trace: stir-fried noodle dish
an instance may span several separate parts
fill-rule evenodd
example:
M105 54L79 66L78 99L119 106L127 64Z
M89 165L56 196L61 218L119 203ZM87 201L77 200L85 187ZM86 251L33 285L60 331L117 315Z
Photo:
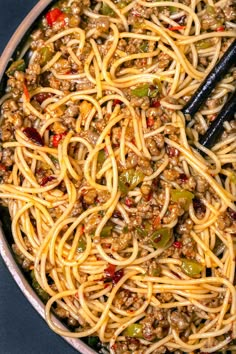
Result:
M29 276L33 286L45 303L45 315L49 326L58 334L98 343L100 352L146 354L153 353L214 353L235 349L236 327L235 259L236 209L236 124L233 117L223 126L221 139L210 150L200 145L198 141L216 117L236 85L236 69L231 69L194 117L185 117L181 110L236 37L236 8L234 0L192 0L169 1L117 0L66 0L55 4L42 18L30 37L30 42L19 58L11 63L6 72L7 82L6 90L1 99L0 192L1 204L8 207L12 222L13 251L17 260ZM52 312L61 318L70 331L60 329L55 323Z

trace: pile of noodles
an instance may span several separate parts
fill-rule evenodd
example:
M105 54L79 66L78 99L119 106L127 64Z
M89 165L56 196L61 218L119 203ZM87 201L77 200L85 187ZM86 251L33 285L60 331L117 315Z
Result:
M205 131L208 125L206 117L218 113L231 92L235 89L233 76L229 75L220 82L213 94L212 99L222 99L220 105L213 109L204 108L188 123L181 112L186 97L190 97L208 72L214 67L222 53L223 39L235 37L234 25L223 31L201 32L200 18L205 8L200 1L192 0L189 7L180 2L162 1L157 2L133 1L120 10L111 0L103 0L115 13L110 19L109 37L110 45L105 55L99 51L98 43L93 37L94 29L87 31L80 28L63 29L46 41L45 46L69 36L66 46L72 61L80 65L78 58L87 42L91 45L91 50L84 64L83 73L59 74L54 67L63 54L58 50L40 72L52 72L55 78L62 80L87 80L93 84L91 88L69 93L49 87L39 87L30 93L30 100L23 94L23 111L38 118L40 122L38 131L44 140L44 146L37 146L18 128L15 133L15 141L4 142L1 147L14 149L14 163L9 183L0 184L0 197L8 206L11 216L14 241L21 253L34 264L34 270L37 282L51 296L46 305L46 319L50 327L61 335L77 338L97 335L102 342L110 345L110 352L114 353L115 343L126 340L123 331L131 324L136 323L144 318L147 308L174 309L189 305L205 313L204 322L190 325L188 341L183 341L177 329L170 327L169 335L155 342L139 339L146 347L145 354L152 353L163 345L170 350L217 352L228 345L236 335L236 295L234 283L235 259L232 230L221 230L217 223L218 217L229 208L236 212L236 186L231 177L233 172L227 166L236 164L236 133L232 131L230 123L226 123L227 138L217 143L211 151L199 145L197 131L194 127L197 121ZM164 147L159 156L153 156L146 145L146 139L165 132L166 126L178 128L178 140L165 137L165 145L179 151L179 170L187 176L199 175L211 186L202 201L206 208L205 216L199 220L191 203L189 209L189 216L193 222L191 237L196 242L197 254L196 259L204 266L200 277L194 279L181 271L181 259L161 256L165 248L156 249L139 243L134 231L132 235L132 245L120 252L111 252L112 237L101 238L100 233L109 220L113 222L121 238L124 226L129 225L132 208L125 206L119 187L119 176L118 159L125 169L128 150L134 152L138 157L154 161L157 169L127 194L138 203L142 199L141 187L143 183L150 185L157 178L163 178L162 173L169 165L169 157ZM154 130L148 129L144 109L133 107L125 95L124 90L159 79L162 89L161 106L171 112L171 121ZM177 22L161 13L143 21L142 28L146 34L130 32L126 16L136 3L146 8L174 6L188 18L184 29L177 31L168 30L167 25L176 26ZM75 130L70 130L57 148L49 146L49 128L56 122L62 122L58 112L65 104L87 101L92 107L86 118L81 114L77 117ZM110 198L87 209L76 218L71 213L81 191L76 182L85 178L88 187L107 192ZM60 330L53 321L49 312L56 302L76 320L83 318L87 326L74 332ZM144 298L142 306L133 312L122 310L114 305L114 300L121 288ZM150 50L146 53L128 54L117 48L119 40L128 38L148 40ZM94 146L79 133L89 130L94 119L103 120L108 113L110 118ZM48 185L40 186L35 175L39 163L49 165L55 178ZM117 284L104 284L104 272L108 265L115 265L117 270L123 269L124 274ZM170 188L181 189L177 181L166 183L165 192L165 201L159 215L161 223L171 202ZM143 267L144 262L159 259L162 271L160 276L147 276ZM102 216L93 236L85 232L83 227L92 215L98 213ZM53 93L41 105L43 109L40 113L32 104L32 98L39 93ZM171 63L166 70L159 69L155 59L161 52L171 56ZM121 127L120 145L115 147L111 140L111 132L114 126ZM148 64L142 68L122 66L129 61L146 58ZM223 255L217 256L213 251L217 237L225 245ZM223 303L216 308L203 304L204 300L215 299L223 296ZM163 293L172 293L172 301L165 303L160 302L155 295ZM199 57L211 58L206 70L199 68ZM107 155L101 167L98 163L98 154L106 148ZM83 14L90 18L99 18L98 12L86 9ZM83 252L77 253L77 245L82 236L86 244ZM212 40L212 46L200 49L198 43L204 40ZM133 130L134 142L127 139L128 128ZM212 338L225 338L214 345L210 345ZM178 220L163 226L173 229ZM55 208L60 211L57 218L51 216ZM36 57L37 49L29 60L32 65ZM121 214L119 219L112 217L115 210ZM221 0L214 6L224 6L225 1ZM8 93L2 98L1 103L12 95ZM211 268L211 276L207 276L206 268ZM63 182L65 188L63 192L58 186ZM140 256L142 250L148 251L146 256ZM49 284L48 274L54 285ZM204 158L198 151L204 151ZM97 10L102 5L98 1ZM115 99L120 104L114 105Z

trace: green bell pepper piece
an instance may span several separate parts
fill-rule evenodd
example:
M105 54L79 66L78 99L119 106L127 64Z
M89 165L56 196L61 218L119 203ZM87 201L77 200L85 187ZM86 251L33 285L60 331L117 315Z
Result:
M143 338L143 334L142 332L143 326L141 324L133 323L135 324L131 324L125 329L124 334L126 336L136 338Z
M24 71L26 67L26 65L23 59L19 59L19 60L13 62L10 66L6 72L6 73L9 77L15 75L13 74L17 71Z
M43 302L47 302L48 301L50 297L48 293L42 289L42 288L37 281L35 275L34 270L32 270L30 274L32 281L32 287L33 287L35 291Z
M191 260L183 258L184 259L181 259L182 262L181 267L185 274L186 274L191 277L194 277L200 274L203 269L203 266L198 262L194 260Z
M143 97L148 96L149 90L149 86L148 84L144 84L146 85L139 86L136 88L132 90L131 91L132 95L133 95L137 97Z
M172 237L172 230L169 228L160 228L152 233L151 237L151 241L154 248L156 248L156 249L165 247L171 239Z
M80 253L84 252L86 248L86 244L84 240L85 239L80 239L78 242L77 251Z
M137 171L133 169L130 169L125 171L119 176L118 181L118 185L122 195L126 195L127 194L129 190L133 190L137 185L143 181L144 177L144 175L142 171Z
M115 14L113 10L104 2L103 3L101 9L101 14L105 16L114 16Z
M106 154L104 150L100 150L98 154L97 160L99 164L100 162L101 164L104 163L105 159L106 161Z
M42 66L46 65L48 61L52 58L53 54L51 50L47 47L42 47L41 49L40 47L39 53L41 54L41 58L40 62L41 66Z
M108 225L104 226L100 234L100 237L104 238L112 236L111 235L111 234L113 227L112 225Z
M172 201L177 202L181 201L179 200L183 200L185 201L184 206L184 210L188 210L189 207L193 198L194 198L194 194L186 190L179 190L173 189L175 190L171 190L171 197Z

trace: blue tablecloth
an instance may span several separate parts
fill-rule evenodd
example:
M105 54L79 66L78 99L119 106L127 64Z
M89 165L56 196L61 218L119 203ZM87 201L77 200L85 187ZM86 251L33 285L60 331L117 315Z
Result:
M36 312L24 297L11 276L0 256L0 354L79 354L73 349L62 339L51 331L45 322ZM38 0L0 0L0 54L17 27L25 16L36 3Z

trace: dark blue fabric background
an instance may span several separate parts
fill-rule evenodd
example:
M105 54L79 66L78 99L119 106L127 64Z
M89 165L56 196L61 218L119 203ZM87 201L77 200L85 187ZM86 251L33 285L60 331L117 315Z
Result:
M0 256L0 354L78 354L78 352L71 348L65 341L55 334L49 329L44 321L36 312L24 297L11 276ZM0 0L0 54L13 33L24 17L36 3L38 0Z

